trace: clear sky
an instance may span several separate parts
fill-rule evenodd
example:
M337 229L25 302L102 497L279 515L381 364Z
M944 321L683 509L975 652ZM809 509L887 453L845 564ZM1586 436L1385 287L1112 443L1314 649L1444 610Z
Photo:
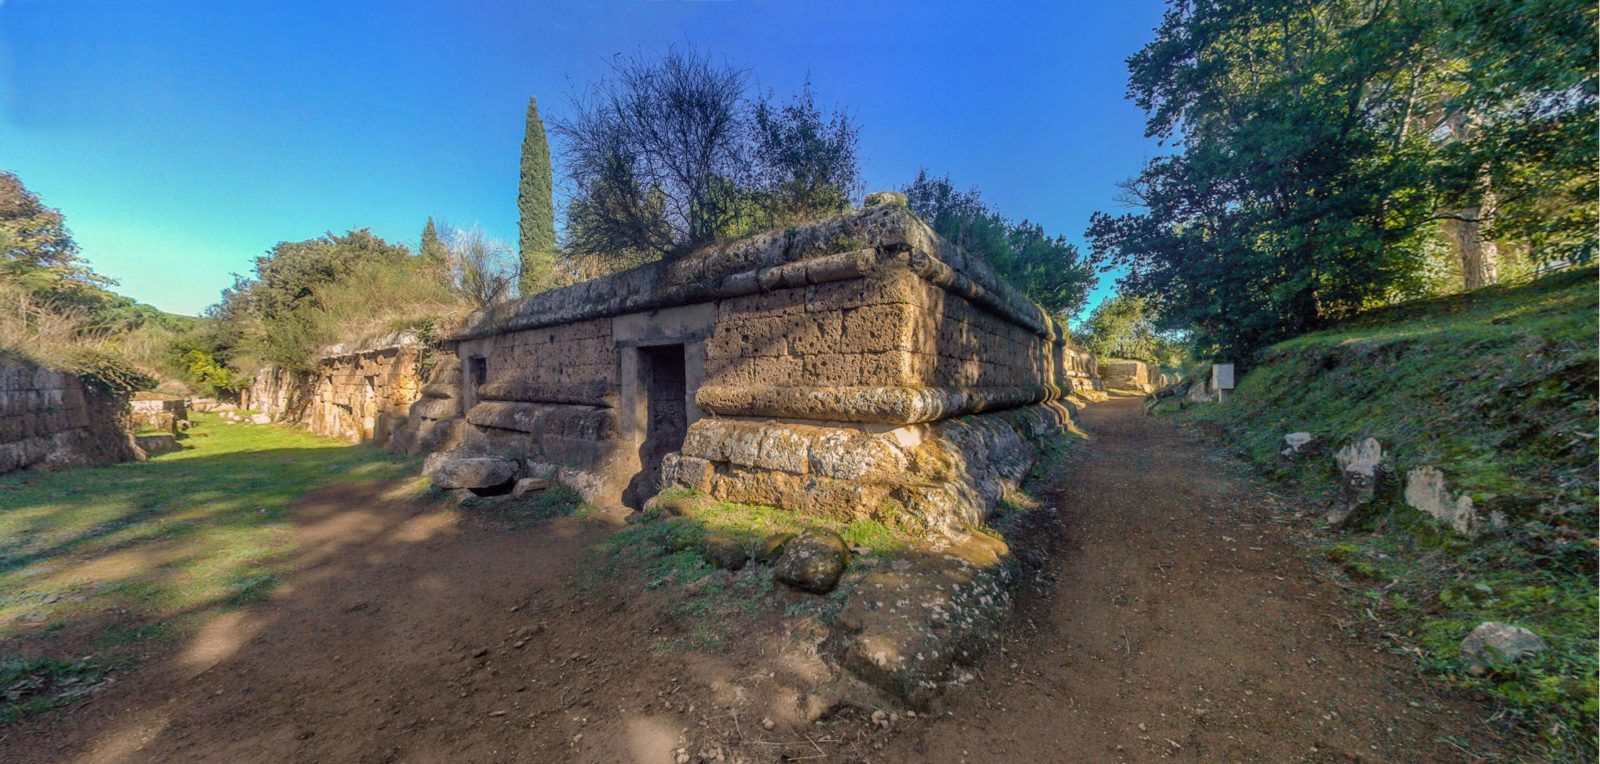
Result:
M1032 219L1080 244L1091 211L1115 208L1116 182L1131 176L1160 147L1143 138L1143 116L1125 97L1126 59L1149 39L1162 11L1157 0L1004 2L833 2L800 0L523 2L307 2L227 3L162 0L0 0L0 169L13 170L50 205L60 208L93 268L120 281L120 291L171 312L198 313L273 243L363 227L414 247L427 216L461 225L480 224L498 238L515 242L518 159L526 98L537 95L546 123L566 112L567 96L607 72L613 57L686 43L748 69L754 79L787 96L809 76L821 103L851 109L863 126L860 147L868 191L898 188L925 167L979 190L1009 217Z

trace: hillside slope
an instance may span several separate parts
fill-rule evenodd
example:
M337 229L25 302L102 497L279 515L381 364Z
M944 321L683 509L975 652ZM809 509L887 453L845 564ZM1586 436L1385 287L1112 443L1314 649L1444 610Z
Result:
M1380 440L1391 475L1375 503L1342 528L1322 535L1321 549L1359 600L1358 612L1398 650L1415 656L1423 667L1484 692L1506 711L1507 732L1535 733L1542 757L1593 761L1596 744L1596 470L1597 296L1595 268L1585 268L1515 287L1499 287L1374 311L1326 331L1304 335L1266 349L1226 404L1189 407L1181 415L1224 434L1230 446L1302 491L1313 502L1332 499L1336 475L1331 457L1289 466L1278 462L1283 434L1310 431L1331 449L1366 436ZM1407 506L1402 495L1405 473L1423 465L1441 469L1452 493L1468 495L1484 519L1498 512L1506 521L1471 540ZM1487 672L1468 672L1459 659L1459 641L1479 623L1492 620L1525 626L1548 639L1551 649L1527 660Z

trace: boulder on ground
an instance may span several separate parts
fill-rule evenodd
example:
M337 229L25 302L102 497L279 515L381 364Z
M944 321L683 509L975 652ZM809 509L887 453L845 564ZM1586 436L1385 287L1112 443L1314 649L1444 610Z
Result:
M823 530L809 530L787 541L774 567L773 575L777 581L801 590L821 594L831 591L836 587L849 559L849 551L846 542L835 532Z
M439 461L430 475L435 486L444 490L463 489L478 491L497 489L503 487L509 492L518 469L517 462L507 459L481 457L477 458L458 458Z
M1362 507L1372 502L1385 472L1382 446L1376 439L1369 437L1361 441L1348 444L1335 452L1334 457L1339 472L1342 491L1341 502L1328 513L1329 524L1338 525L1350 519Z
M1491 665L1512 662L1547 649L1548 644L1541 636L1525 628L1500 622L1489 621L1479 625L1460 644L1460 653L1470 672L1476 674L1485 673Z
M512 497L519 499L524 497L531 493L541 492L549 488L551 484L550 480L543 478L534 478L530 477L517 480L511 492Z
M249 417L249 422L253 424L260 425L270 424L272 420L270 415L266 413L257 413Z
M742 569L749 559L749 555L739 541L725 534L711 533L702 540L702 556L707 563L717 568L736 571Z

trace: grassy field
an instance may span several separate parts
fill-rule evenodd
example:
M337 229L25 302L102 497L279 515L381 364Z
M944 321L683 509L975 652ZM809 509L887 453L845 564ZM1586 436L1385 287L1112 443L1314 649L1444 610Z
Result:
M1228 442L1245 457L1311 497L1329 497L1336 481L1331 457L1292 467L1278 464L1279 439L1288 432L1309 431L1332 446L1369 436L1380 440L1395 475L1374 505L1346 529L1326 533L1320 552L1343 579L1361 616L1401 651L1437 675L1492 696L1518 732L1537 736L1535 757L1593 762L1597 751L1596 434L1597 326L1596 271L1589 267L1520 286L1500 287L1368 313L1336 328L1291 339L1265 351L1226 405L1190 407L1181 415L1227 433ZM1404 473L1423 464L1442 469L1452 492L1469 494L1482 514L1501 513L1507 522L1475 539L1464 538L1403 504ZM1459 643L1473 627L1488 619L1515 623L1545 636L1552 648L1534 658L1474 677L1459 662Z
M282 427L232 424L201 414L183 441L184 449L145 462L43 474L13 474L0 478L0 725L25 714L68 703L100 686L108 673L128 665L209 618L268 596L282 579L290 552L289 507L299 496L335 481L359 479L409 479L417 473L416 463L374 447L350 445Z

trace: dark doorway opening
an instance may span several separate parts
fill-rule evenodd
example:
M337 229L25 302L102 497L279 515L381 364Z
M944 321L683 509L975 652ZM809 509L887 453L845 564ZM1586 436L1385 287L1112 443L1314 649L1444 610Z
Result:
M630 483L624 497L629 506L638 507L660 490L662 457L679 450L683 443L688 426L685 351L684 344L639 347L640 390L644 405L643 431L645 436L639 452L642 470Z

